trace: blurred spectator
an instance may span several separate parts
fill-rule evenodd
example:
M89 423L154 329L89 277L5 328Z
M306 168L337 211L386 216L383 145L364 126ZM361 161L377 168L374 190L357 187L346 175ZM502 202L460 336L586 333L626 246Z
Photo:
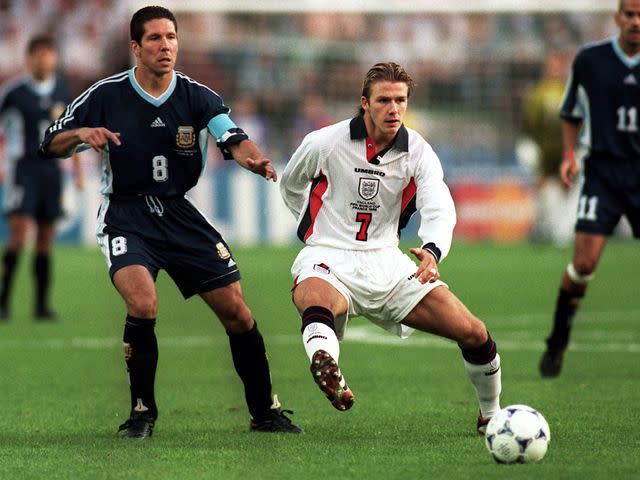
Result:
M535 169L537 197L537 208L535 225L532 234L532 241L550 241L559 246L567 245L573 240L573 227L575 223L578 190L575 184L569 191L565 189L559 177L559 168L562 158L561 120L559 114L559 108L564 94L565 82L569 72L569 59L567 54L561 51L550 51L545 58L542 77L526 96L523 105L523 122L524 132L532 143L529 155L536 157L531 159ZM523 156L528 154L522 151Z

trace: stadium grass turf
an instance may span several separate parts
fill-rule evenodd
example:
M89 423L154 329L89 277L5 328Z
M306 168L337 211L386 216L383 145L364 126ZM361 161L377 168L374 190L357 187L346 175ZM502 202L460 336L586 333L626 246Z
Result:
M117 426L126 418L128 396L120 343L125 311L107 276L103 258L97 250L61 246L56 250L54 300L61 319L53 324L36 324L31 318L31 284L28 261L22 258L10 322L0 325L0 479L44 478L51 479L183 479L216 478L271 479L362 478L372 479L457 478L637 479L640 468L640 373L640 311L637 242L610 243L577 320L572 347L559 380L541 380L536 369L548 329L561 273L572 252L539 246L466 244L458 242L441 267L443 278L470 309L486 322L501 351L503 366L503 404L524 403L539 409L550 423L552 440L547 456L539 465L495 465L475 431L477 404L455 344L420 333L403 342L357 318L349 325L353 335L342 344L341 366L358 400L352 411L344 413L334 410L312 382L299 336L299 321L289 298L290 279L288 271L297 249L236 249L235 256L241 268L245 293L267 342L275 390L284 406L295 411L292 419L306 430L303 435L250 434L241 386L232 368L225 332L197 297L185 303L165 273L158 278L160 359L157 386L160 415L153 438L143 441L125 441L116 435Z

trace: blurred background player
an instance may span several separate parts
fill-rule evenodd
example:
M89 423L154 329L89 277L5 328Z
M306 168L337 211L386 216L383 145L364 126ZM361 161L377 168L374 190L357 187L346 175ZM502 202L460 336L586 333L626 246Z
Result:
M215 92L174 69L178 51L177 22L172 12L162 7L143 7L132 15L130 26L130 45L136 64L133 68L98 82L74 100L61 117L48 128L42 147L44 157L53 157L90 147L102 154L104 175L101 191L104 195L98 216L98 242L106 258L111 279L126 306L127 313L123 335L124 355L128 373L131 405L129 419L118 428L125 438L146 438L152 435L158 413L155 395L155 377L159 354L155 328L158 305L155 281L160 270L165 269L186 299L198 294L216 315L227 332L235 368L244 385L246 402L251 416L250 429L254 431L300 433L301 429L291 423L271 391L271 376L263 338L244 298L240 282L240 272L227 243L186 194L198 181L203 171L203 159L209 134L215 137L226 158L267 180L277 181L277 174L271 163L248 137L228 116L230 110Z
M578 54L574 61L565 99L561 108L563 148L563 159L560 169L560 177L567 188L571 186L578 172L578 163L574 153L579 142L589 151L584 160L583 182L578 203L574 254L563 275L555 309L552 332L546 340L547 348L540 361L540 371L543 377L555 377L560 374L564 353L567 347L575 314L590 282L593 278L604 247L623 215L627 216L635 238L640 238L640 135L639 131L640 83L640 0L621 0L615 18L620 34L616 37L585 46Z
M551 242L557 246L564 246L573 240L573 228L575 224L578 188L574 186L566 189L559 177L559 169L563 154L561 128L561 120L557 113L563 99L568 71L567 54L558 50L552 50L545 55L542 78L528 91L523 100L523 131L533 143L535 156L536 206L536 217L531 239L536 242Z
M283 173L281 191L285 202L298 221L298 236L306 245L295 259L291 272L294 278L293 301L301 315L303 344L310 361L313 378L335 408L346 411L354 404L354 397L338 366L340 346L349 317L364 316L373 323L404 338L416 329L454 340L460 347L467 373L475 388L480 405L477 429L483 434L490 418L498 411L501 386L500 358L494 342L484 326L440 280L438 264L449 253L456 216L454 204L444 179L440 161L430 146L418 133L404 126L403 121L414 82L401 65L390 62L376 64L367 73L363 82L360 109L358 116L308 134L292 157ZM419 234L424 246L410 250L419 262L419 266L398 248L400 231L417 210L421 220Z
M7 319L10 314L10 298L19 257L27 242L31 228L35 224L35 249L32 269L35 283L34 317L39 320L50 320L56 317L49 304L49 295L52 273L51 254L55 236L55 220L62 215L62 170L58 159L40 159L37 154L45 130L63 111L70 99L70 94L62 78L56 75L58 56L53 38L46 35L32 37L28 44L26 59L28 74L8 81L0 92L0 124L5 140L4 152L0 152L0 181L4 182L3 210L8 219L9 236L2 260L2 273L0 277L0 319ZM74 155L76 186L82 189L83 177L78 158Z

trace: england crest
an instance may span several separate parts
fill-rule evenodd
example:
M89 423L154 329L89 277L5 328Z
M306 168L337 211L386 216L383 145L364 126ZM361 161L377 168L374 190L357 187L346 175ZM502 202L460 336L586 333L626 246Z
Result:
M359 195L365 200L370 200L374 198L378 193L379 189L379 185L380 179L363 178L359 178Z

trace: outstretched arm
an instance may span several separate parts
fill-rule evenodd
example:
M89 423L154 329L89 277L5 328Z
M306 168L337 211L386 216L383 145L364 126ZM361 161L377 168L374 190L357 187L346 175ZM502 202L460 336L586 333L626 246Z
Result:
M232 144L227 147L236 162L244 168L269 180L277 181L277 173L270 160L266 158L254 142L250 140L242 140L240 143Z
M45 144L43 153L48 157L65 157L70 155L78 145L85 144L99 152L103 150L108 145L109 140L117 145L121 145L120 137L120 133L115 133L103 127L93 128L83 127L81 128L64 131L56 135L47 146Z

